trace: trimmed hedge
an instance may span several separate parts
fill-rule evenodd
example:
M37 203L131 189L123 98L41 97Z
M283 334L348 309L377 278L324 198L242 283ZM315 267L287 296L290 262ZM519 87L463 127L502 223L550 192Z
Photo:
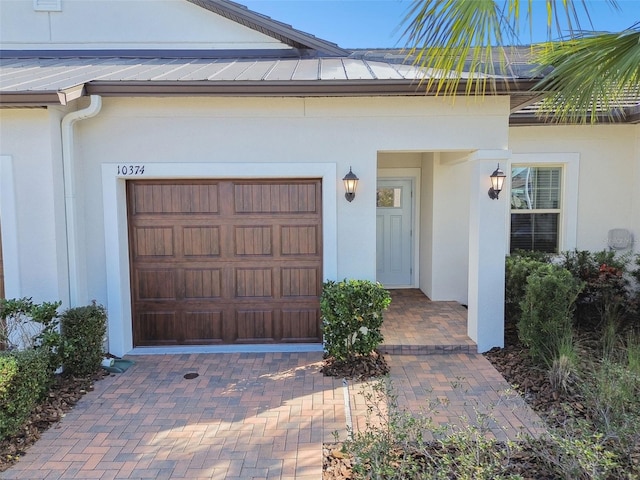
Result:
M0 352L0 439L6 438L16 433L28 417L33 409L50 387L52 379L49 368L49 353L45 350L31 350Z
M367 355L373 352L379 346L383 339L381 328L383 320L383 311L387 308L391 301L390 295L381 284L363 280L345 280L341 282L328 281L324 283L321 298L321 309L325 350L327 354L338 360L344 360L352 358L358 355Z
M69 309L62 314L61 325L63 341L63 363L65 372L77 376L84 376L94 373L99 370L104 355L103 346L103 340L106 334L107 314L105 308L94 301L91 305Z

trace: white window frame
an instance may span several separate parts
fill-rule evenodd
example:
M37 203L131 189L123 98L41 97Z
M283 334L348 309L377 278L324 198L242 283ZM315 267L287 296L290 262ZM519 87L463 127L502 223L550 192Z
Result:
M574 250L577 246L578 187L579 183L579 166L580 154L573 153L513 153L509 173L508 198L510 203L511 195L511 172L513 167L558 167L562 168L561 177L561 187L560 196L561 200L559 217L558 252ZM507 210L507 223L508 227L506 232L508 249L510 252L511 220L511 206ZM556 213L558 209L539 209L534 213Z

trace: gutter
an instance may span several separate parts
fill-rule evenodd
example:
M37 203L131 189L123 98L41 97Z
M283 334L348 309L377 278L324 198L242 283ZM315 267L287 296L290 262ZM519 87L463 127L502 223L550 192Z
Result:
M74 124L79 121L94 117L101 111L102 99L99 95L91 95L89 104L86 108L66 114L61 122L63 170L65 205L68 276L69 298L69 307L80 306L80 302L87 301L83 298L79 298L80 284L77 254L76 198L75 179L74 138Z

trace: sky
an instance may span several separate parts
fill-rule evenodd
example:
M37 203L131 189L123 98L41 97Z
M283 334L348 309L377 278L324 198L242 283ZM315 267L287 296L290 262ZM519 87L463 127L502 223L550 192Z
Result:
M295 28L335 43L344 48L388 48L405 46L401 35L404 29L400 29L412 0L234 0L252 10L293 26ZM613 31L620 31L640 21L640 0L617 0L621 11L614 11L606 0L586 0L589 7L593 28L586 17L581 22L581 28L586 30ZM524 21L524 26L520 36L522 44L533 43L547 40L546 25L545 0L533 0L534 8L534 35L528 34L528 20Z

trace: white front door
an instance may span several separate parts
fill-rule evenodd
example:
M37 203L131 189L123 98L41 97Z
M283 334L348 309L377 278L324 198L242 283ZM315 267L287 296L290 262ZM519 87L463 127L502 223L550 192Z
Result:
M386 287L408 287L413 285L413 254L412 243L413 207L413 180L404 178L395 179L391 178L378 179L376 200L377 204L377 281L381 283Z

